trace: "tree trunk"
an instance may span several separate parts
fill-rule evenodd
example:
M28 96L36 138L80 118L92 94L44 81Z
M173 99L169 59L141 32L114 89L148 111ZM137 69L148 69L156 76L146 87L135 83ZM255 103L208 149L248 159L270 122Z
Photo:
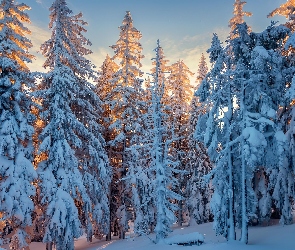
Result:
M180 226L181 228L183 221L183 203L181 199L178 203L179 203L178 214L178 226Z
M227 239L230 240L235 240L236 238L235 228L234 217L234 195L233 180L232 161L231 152L230 152L228 157L229 173L229 188L231 192L231 197L229 197L229 210L228 217L229 215L228 222L228 234Z
M53 243L51 242L47 242L46 245L46 250L52 250Z
M125 239L125 231L123 227L121 225L120 233L120 237L118 238L122 239Z
M242 149L242 158L241 156L242 164L242 172L241 181L242 181L241 185L242 191L241 189L242 201L242 220L241 237L240 241L246 244L248 243L248 225L247 204L247 190L246 181L247 183L246 176L246 163L245 156L243 152L244 146L244 139L242 139L241 147ZM245 107L244 103L245 99L245 89L244 82L242 82L242 91L241 102L240 107L242 111L242 132L245 127Z
M246 166L244 156L242 156L242 161L243 159L242 166L242 224L241 237L240 241L246 244L248 243L248 225L247 206L247 199L246 180Z
M112 215L111 210L111 205L112 199L111 201L112 193L112 183L113 177L112 179L109 186L109 229L107 234L106 235L106 241L111 241L111 232L112 218L111 213Z
M228 165L229 185L229 189L231 193L231 197L229 197L229 202L228 223L228 231L227 240L236 240L235 226L234 207L234 195L235 197L234 190L234 184L232 160L232 147L230 147L228 155ZM228 97L228 107L230 114L228 117L228 122L227 126L229 130L229 128L231 124L233 112L232 100L231 91L231 87L229 84ZM229 144L232 138L231 133L230 131L229 133L227 143L228 144Z

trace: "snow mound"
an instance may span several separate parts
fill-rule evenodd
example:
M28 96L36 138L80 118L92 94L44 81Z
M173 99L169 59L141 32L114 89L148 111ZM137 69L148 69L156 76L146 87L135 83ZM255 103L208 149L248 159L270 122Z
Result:
M166 239L166 243L170 245L176 244L179 245L189 246L194 245L201 245L204 241L204 236L197 232L193 232L193 233L179 235L175 235L171 237Z

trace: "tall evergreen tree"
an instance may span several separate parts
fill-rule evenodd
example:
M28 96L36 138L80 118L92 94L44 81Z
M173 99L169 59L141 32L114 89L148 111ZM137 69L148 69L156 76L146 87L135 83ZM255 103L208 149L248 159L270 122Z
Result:
M196 138L202 142L208 149L208 154L215 167L211 172L213 176L212 183L214 190L211 206L211 210L214 216L214 222L213 226L216 233L224 236L229 240L235 240L234 197L234 186L233 151L230 145L234 139L233 134L234 125L233 127L234 112L232 103L233 95L232 87L229 81L230 78L226 72L228 71L228 63L225 51L218 37L215 33L212 39L211 46L208 50L210 61L212 65L210 70L201 84L196 93L203 106L208 107L205 113L200 116L197 123L196 134ZM223 124L222 128L219 124ZM219 155L223 155L222 159Z
M173 200L178 200L182 199L180 195L175 193L172 189L177 183L177 181L173 175L173 173L177 173L176 167L179 165L179 161L175 155L171 155L169 147L171 143L178 139L173 136L169 138L170 137L165 136L165 124L162 119L164 115L163 105L161 101L164 93L165 86L164 82L158 82L163 80L161 69L162 69L161 64L162 58L160 46L158 40L157 48L155 49L156 53L156 58L154 59L156 63L156 69L153 75L153 82L151 87L152 97L152 102L150 108L150 117L152 120L151 138L153 139L151 151L151 164L150 168L153 174L154 199L156 210L156 226L155 230L156 236L156 242L161 241L171 230L171 226L175 219L174 211L178 208L170 202ZM165 146L163 148L163 142Z
M277 32L273 32L272 36L279 36L281 33L281 39L271 39L273 40L270 44L278 47L274 50L278 53L282 54L283 58L279 61L282 65L278 71L277 75L281 76L282 86L280 90L275 96L281 97L279 113L280 125L287 138L279 137L283 141L275 143L281 148L277 150L282 153L277 157L281 160L278 166L273 167L270 173L270 189L273 194L272 196L275 201L276 207L280 210L281 216L281 222L284 224L288 224L292 223L292 217L290 213L290 202L294 200L293 194L294 190L294 178L293 178L295 166L294 125L295 115L294 108L294 85L295 63L295 45L294 40L295 24L294 11L295 9L293 0L288 0L269 14L268 17L272 17L275 15L281 15L287 18L289 20L283 26L281 25L276 28ZM288 156L288 163L281 162ZM286 26L289 30L283 28ZM274 75L272 79L276 79ZM286 95L282 98L282 95Z
M233 224L232 232L234 232L235 224L240 226L242 230L240 241L248 243L248 224L255 211L257 204L257 198L253 189L253 178L259 166L265 165L270 173L270 183L273 183L273 197L281 211L289 207L290 191L293 184L289 182L290 177L286 162L287 156L283 145L285 140L276 116L276 111L282 101L282 96L273 94L284 89L286 84L281 76L281 71L284 64L279 50L275 51L285 38L287 33L285 28L272 26L260 34L250 33L248 26L244 23L237 26L234 32L235 38L231 39L223 52L219 49L219 57L215 57L218 46L212 46L210 58L216 58L215 63L198 91L199 97L207 99L207 103L211 105L209 115L203 115L199 127L204 127L206 121L206 131L204 135L198 131L199 136L203 136L203 140L208 145L210 158L217 159L215 169L211 172L213 176L214 194L212 206L212 210L215 217L215 228L218 232L227 235L224 221L228 215ZM227 198L230 203L223 203L224 197L222 182L228 183ZM219 170L229 170L228 178ZM283 217L287 219L289 211L285 211ZM216 72L218 78L212 78ZM221 59L219 68L217 62Z
M177 140L172 142L169 150L170 150L180 164L179 167L181 170L185 170L186 166L187 159L186 155L188 151L188 141L189 111L189 105L193 95L193 87L190 83L190 78L193 74L189 69L184 63L185 62L179 60L177 63L172 64L170 68L171 72L167 80L167 88L170 93L169 100L168 120L170 133L172 137L180 138ZM179 191L184 190L186 186L187 178L187 174L179 174L178 178L179 180L179 185L178 187ZM178 222L180 226L183 222L183 200L179 200Z
M196 96L194 96L191 102L190 107L189 128L188 135L189 133L188 141L187 166L186 168L189 172L190 178L187 184L186 192L187 204L190 216L190 223L201 223L209 221L210 215L210 206L209 206L212 194L211 185L202 178L211 171L212 167L204 145L196 140L195 135L194 136L197 123L198 117L204 113L205 111L201 104ZM207 62L206 64L205 56L202 54L199 65L197 79L196 78L197 85L196 90L198 87L205 78L208 71Z
M42 53L47 58L43 66L50 71L44 75L41 83L42 89L35 93L36 98L41 98L43 110L40 114L45 123L45 127L40 135L40 142L39 151L47 154L48 158L38 164L40 196L40 201L44 208L46 227L43 242L47 242L50 249L52 243L56 245L56 249L74 249L74 239L82 235L82 224L85 228L89 241L93 233L92 224L103 224L106 231L109 223L104 221L109 218L108 213L109 206L107 197L109 185L109 177L108 160L104 148L104 141L101 135L101 129L96 121L98 112L94 107L100 107L101 103L99 99L94 93L93 86L85 80L94 76L93 65L84 56L92 52L84 46L91 44L81 33L86 31L84 27L85 23L82 19L82 14L73 15L65 0L55 0L50 8L50 22L49 27L52 31L52 37L41 46Z
M24 23L30 23L29 16L24 12L30 8L26 5L17 3L13 0L2 0L0 6L0 66L1 70L0 81L0 181L0 224L12 230L10 247L12 249L21 249L27 247L29 242L29 237L27 229L32 225L32 214L34 207L33 203L31 199L35 194L35 187L31 184L37 177L36 173L31 162L33 152L32 141L34 116L30 112L32 106L32 102L29 96L29 91L32 89L34 81L30 74L26 64L31 62L32 56L27 52L32 46L30 40L25 36L31 33L24 25ZM3 238L7 232L2 226L0 229L0 246L4 243Z
M130 147L134 134L136 134L142 123L141 119L144 108L144 91L142 88L142 80L138 77L141 77L143 73L140 69L141 65L142 53L142 47L139 41L143 35L133 26L133 21L130 12L127 11L122 24L120 27L120 36L115 45L111 46L115 53L113 60L119 60L119 69L113 76L112 85L113 83L112 91L108 94L111 96L110 101L111 111L115 114L112 118L112 123L110 127L115 130L116 136L110 143L117 155L116 165L113 165L114 178L113 185L116 179L119 180L125 176L128 168L129 162L134 160L129 158L126 149ZM117 194L118 206L117 205L120 224L120 235L123 239L128 227L127 221L128 217L124 215L128 213L126 209L128 201L126 192L123 181L119 181L119 186L113 188L118 190Z
M107 55L101 67L99 72L99 76L97 80L96 91L97 95L99 96L101 100L103 105L102 107L103 111L101 119L101 123L103 127L103 136L106 141L106 148L108 155L110 163L112 166L116 165L117 158L117 154L113 153L113 148L108 143L115 138L116 132L112 129L110 127L114 118L116 115L111 108L111 103L113 96L110 94L116 86L112 82L113 76L120 67ZM107 239L111 241L111 232L114 232L114 223L116 223L116 203L117 205L116 196L116 190L114 190L113 185L117 182L117 178L116 181L112 181L112 186L111 184L109 188L110 222L109 231L107 235Z

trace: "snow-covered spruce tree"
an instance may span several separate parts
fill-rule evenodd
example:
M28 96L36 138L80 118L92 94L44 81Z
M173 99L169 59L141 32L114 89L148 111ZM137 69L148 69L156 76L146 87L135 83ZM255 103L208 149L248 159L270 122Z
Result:
M189 129L187 161L187 165L186 169L189 171L190 177L189 181L187 183L186 192L187 206L189 211L190 219L190 223L198 223L208 222L210 215L210 202L212 193L211 184L204 182L203 177L211 171L212 167L204 145L196 140L194 136L198 118L204 111L204 107L201 106L196 96L194 96L191 102L190 107ZM197 89L202 80L205 78L208 71L207 62L206 64L205 56L202 54L198 69L197 84L196 90Z
M167 79L167 89L170 94L169 99L168 122L169 129L171 136L179 138L178 140L174 140L171 144L169 149L171 153L177 160L180 164L179 169L184 171L186 167L188 147L188 137L189 115L189 105L191 100L193 96L193 87L190 83L190 78L193 74L185 64L184 62L179 60L179 61L171 65L170 70L171 70L170 74ZM187 174L181 173L178 177L178 193L186 188L187 178ZM180 226L183 222L183 200L180 200L178 206L179 204L178 217L178 222Z
M283 25L289 28L291 32L287 36L282 45L281 52L286 60L284 63L285 67L283 71L283 79L286 79L286 85L289 89L287 90L284 103L280 104L280 117L283 131L286 133L287 139L286 143L289 159L289 166L285 165L282 169L282 174L278 175L278 169L274 171L273 177L282 177L278 178L279 182L274 182L277 183L277 191L273 193L275 194L274 200L280 200L278 204L280 208L285 207L282 211L281 222L286 223L292 223L292 219L290 217L290 210L289 205L287 199L290 194L291 189L292 185L291 185L293 178L289 179L290 171L294 173L295 167L295 146L294 133L295 109L294 94L295 56L295 33L295 18L294 13L295 9L294 0L289 0L283 4L268 15L269 18L275 15L281 15L287 18L289 20ZM286 197L282 192L287 191L287 187L289 192L286 193ZM283 91L280 93L284 93Z
M277 135L276 146L277 159L279 160L276 165L271 164L270 173L270 180L272 184L272 188L273 192L272 196L275 201L275 205L280 211L281 217L280 222L284 224L291 224L293 221L291 211L291 203L294 202L294 182L295 160L294 124L295 110L294 103L295 96L294 93L294 70L295 68L293 63L290 59L294 54L295 45L294 38L294 33L290 36L285 30L285 34L281 38L278 44L282 44L282 41L286 40L286 36L289 35L289 36L284 46L285 50L288 50L289 57L284 56L285 52L281 57L281 49L277 49L275 52L276 58L272 59L280 70L275 70L279 73L273 75L273 79L280 77L279 80L281 81L280 90L281 95L275 95L280 97L281 102L279 103L280 107L280 121L283 132ZM279 26L277 29L277 37L279 34ZM290 83L290 73L292 77L293 72L293 77ZM281 27L281 33L284 31ZM287 73L289 77L285 77ZM282 94L285 94L282 99Z
M154 192L154 188L151 182L152 176L151 170L149 166L152 160L151 147L153 143L153 130L152 107L152 85L153 83L149 77L146 81L146 95L144 101L147 108L143 115L143 122L134 135L130 142L131 146L128 150L129 157L134 160L130 162L126 178L126 182L129 192L135 217L134 228L135 233L141 235L153 232L156 225L156 209L153 192ZM157 89L153 89L154 92L161 93L161 105L167 108L167 104L169 96L167 89L164 84L166 78L165 73L169 73L169 66L166 65L168 61L164 55L163 48L159 46L157 51L158 55L159 63L153 60L152 77L158 71L159 84L157 85ZM166 120L163 119L168 116L167 115L162 117L162 122L166 124ZM164 149L164 144L162 143L163 151ZM156 67L162 67L159 69Z
M177 184L177 180L173 175L180 172L177 169L178 164L180 163L176 155L171 155L169 147L171 143L178 139L173 134L169 139L167 136L167 129L163 120L164 115L165 117L164 108L161 100L163 97L165 85L164 82L160 83L159 81L163 80L162 75L160 45L158 40L157 48L155 49L156 55L155 61L156 63L156 69L153 75L153 79L151 84L152 102L148 113L152 122L151 137L153 141L151 148L151 161L150 170L152 174L154 194L153 199L156 210L156 226L155 230L156 236L156 242L161 241L171 231L171 227L176 218L173 212L177 210L177 206L170 201L174 200L178 200L182 199L181 196L173 191L173 187Z
M284 57L285 61L283 61L282 74L282 79L286 80L285 85L289 88L286 92L280 91L281 94L286 93L283 103L280 103L279 115L282 128L288 139L280 145L286 144L289 158L288 164L280 164L280 167L273 169L271 173L274 173L269 177L273 177L276 181L272 181L275 183L272 188L277 187L273 193L273 197L276 201L276 205L281 211L281 223L292 223L292 220L290 212L290 203L293 190L294 184L292 175L294 175L295 165L295 155L294 126L295 115L294 98L294 90L295 58L295 45L294 41L295 35L294 36L295 28L295 19L294 15L295 7L293 0L288 0L269 14L268 17L272 17L275 15L281 15L287 18L288 20L284 25L292 31L285 36L278 49ZM280 149L285 156L286 154L284 147ZM280 174L276 171L281 171L281 174Z
M235 1L234 6L234 10L233 12L234 16L230 19L229 24L230 30L231 28L230 37L231 39L235 37L234 31L236 28L238 24L242 24L244 21L244 17L247 16L249 17L253 15L252 14L251 12L247 12L243 11L243 8L246 3L247 3L246 1L236 0Z
M237 115L235 121L237 125L237 136L235 146L238 149L237 154L240 156L235 161L233 165L236 171L235 176L235 181L238 185L235 191L236 205L235 213L237 225L241 228L241 236L240 240L244 243L248 244L248 227L249 221L256 211L257 201L253 188L252 182L256 168L262 164L262 160L267 144L264 131L269 130L273 133L273 122L270 120L274 117L269 117L261 112L261 103L264 101L260 99L263 94L258 83L250 78L251 72L251 63L250 65L251 56L254 45L254 41L249 34L249 28L245 23L238 24L234 32L236 38L230 40L229 45L231 53L231 68L232 84L236 91L237 102L239 107L236 111ZM257 100L253 101L253 96L258 96ZM269 129L268 126L272 127Z
M212 183L214 192L211 203L211 210L214 216L214 222L213 227L217 234L223 235L229 240L235 240L234 195L235 197L234 189L235 185L234 181L233 154L236 153L232 146L230 145L235 138L234 135L235 128L234 120L235 116L232 103L234 93L228 73L229 64L226 55L225 50L222 46L218 37L215 33L212 39L211 46L208 50L210 61L212 65L210 70L202 82L196 93L203 106L207 108L205 112L199 116L195 134L197 139L204 143L208 150L208 154L211 161L215 166L208 177L213 176Z
M106 149L109 159L111 165L114 166L117 160L117 155L113 153L112 147L107 143L114 139L116 135L114 129L109 128L115 115L112 111L110 105L112 98L110 94L115 87L112 83L113 76L115 72L119 69L119 66L107 55L99 71L99 76L97 80L96 90L95 90L97 94L100 98L103 104L102 109L103 107L103 113L101 119L101 123L103 127L103 136L106 142ZM107 235L107 240L111 240L111 232L114 232L114 224L116 216L116 195L117 194L113 193L112 185L110 185L109 190L110 220L110 224L109 231ZM112 182L113 184L117 182Z
M127 221L129 215L126 209L128 205L127 192L124 181L119 180L125 176L128 168L129 160L132 164L133 159L128 157L127 148L131 146L132 137L137 133L142 123L142 115L144 108L144 91L142 88L142 81L139 77L143 74L140 69L141 65L142 54L142 47L139 41L143 35L133 26L133 21L130 12L127 11L120 29L120 36L115 45L111 46L115 54L112 59L119 62L119 70L113 75L112 84L112 90L109 94L109 99L111 111L114 114L110 128L115 130L116 136L110 143L114 152L116 152L116 163L113 167L114 175L112 189L116 189L117 197L117 205L120 224L120 237L124 239L128 226ZM122 216L126 214L128 216Z
M29 235L27 231L32 224L32 214L34 207L33 203L31 199L35 194L35 188L31 183L38 177L31 162L33 153L32 141L34 116L30 112L32 106L32 102L29 96L29 91L32 89L34 81L26 64L31 62L32 56L27 52L32 45L30 41L26 36L31 32L23 25L30 22L29 17L25 11L31 9L26 5L17 3L13 0L2 0L0 4L0 12L1 16L0 21L0 66L1 70L0 81L0 226L0 245L4 244L3 240L5 236L10 243L10 249L21 249L27 247L29 242ZM8 232L4 228L12 230L7 237Z
M221 216L227 209L223 204L224 197L219 193L222 182L215 178L223 179L220 169L232 167L232 189L226 190L233 199L234 208L233 213L234 218L233 222L242 229L241 236L241 242L248 243L248 224L251 217L255 216L255 209L257 201L253 187L253 177L259 166L265 165L272 171L279 169L277 173L285 170L286 154L283 146L285 138L276 118L276 112L282 97L273 94L286 87L280 72L282 68L282 58L274 45L273 41L280 45L286 35L286 29L281 27L276 28L270 27L268 31L261 34L249 33L246 23L237 26L234 32L235 38L230 40L225 50L216 57L211 53L215 50L210 49L210 58L217 58L214 65L199 89L198 94L212 105L208 116L204 116L200 121L199 129L206 123L206 132L203 138L209 149L209 155L216 159L216 151L212 153L211 149L217 150L216 168L210 174L214 174L213 178L214 194L212 206L215 222L214 224L219 233L225 233L224 223ZM278 173L278 181L269 181L276 184L273 190L284 190L284 197L290 197L285 187L291 188L282 179ZM228 126L227 120L230 120L230 140L226 141L219 140L228 136L219 137ZM226 69L221 67L215 72L217 62L222 54L227 56L223 58L221 65L227 65ZM212 73L220 72L218 78L218 82L213 81L214 85L209 85ZM224 79L231 91L224 85L220 85ZM222 113L209 114L219 109ZM271 39L273 47L271 47L267 39ZM277 156L269 160L271 153ZM232 116L228 115L228 110L232 110ZM232 94L231 98L227 98L228 92ZM231 157L226 154L230 148ZM273 165L267 166L271 160ZM284 203L284 209L289 205ZM200 129L197 134L202 135ZM276 203L280 205L281 200Z
M244 24L236 31L240 33L240 38L234 40L232 46L235 58L240 60L243 59L244 69L247 64L248 77L243 71L244 85L244 94L240 101L241 111L244 102L245 110L243 116L244 130L241 131L243 138L244 150L246 171L258 172L257 171L258 166L265 166L269 181L268 188L271 192L276 206L281 212L281 223L288 224L292 220L290 209L290 202L293 196L294 183L291 176L293 175L288 162L288 154L286 146L286 138L283 131L276 112L283 103L283 98L286 88L288 79L284 77L284 68L286 64L285 58L281 53L281 46L289 31L283 26L276 27L273 24L264 31L258 34L252 33L245 39L248 27ZM251 204L253 193L251 195L253 183L246 183L246 187L249 191L245 196L250 195L250 199L246 204L249 208L247 215L250 219L253 212ZM264 207L260 207L259 210L268 209ZM250 176L245 178L252 180L250 172ZM259 143L255 137L260 139ZM241 47L244 48L242 53ZM244 225L248 222L245 220Z
M73 15L65 0L55 0L50 8L50 22L49 27L52 31L51 38L41 46L41 50L46 59L44 67L49 69L49 72L44 74L41 84L42 89L35 92L35 97L42 100L42 110L39 115L45 122L45 126L40 136L40 142L39 151L47 154L48 158L38 164L39 181L38 186L40 190L40 201L44 208L46 227L43 240L51 249L52 243L56 245L56 249L74 249L74 239L82 235L82 224L90 241L92 236L92 224L102 224L107 233L108 224L108 201L107 197L109 185L109 173L107 156L103 147L104 141L101 136L101 129L96 121L98 112L94 107L100 107L101 103L98 97L94 94L92 85L85 80L94 76L93 66L84 56L92 52L84 46L91 44L83 35L85 22L81 18L83 14Z
M133 210L133 214L132 219L134 223L134 233L138 235L146 235L153 231L156 223L155 218L155 207L153 201L153 193L154 191L151 174L150 163L152 161L150 149L151 150L152 139L150 132L151 126L148 112L144 116L146 123L136 135L134 135L131 141L131 147L127 149L128 157L134 159L129 161L128 170L124 179L130 204Z

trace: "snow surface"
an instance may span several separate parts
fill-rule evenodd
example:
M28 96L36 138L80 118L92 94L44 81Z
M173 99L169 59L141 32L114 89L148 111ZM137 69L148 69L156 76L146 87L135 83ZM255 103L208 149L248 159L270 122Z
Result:
M277 220L270 220L270 226L257 226L249 228L249 242L247 246L239 242L227 242L222 236L216 236L212 228L212 223L208 223L189 227L175 228L173 232L168 237L180 237L175 235L195 233L193 232L199 232L204 236L205 240L203 244L199 246L196 245L188 246L168 245L163 242L155 245L151 240L155 239L155 235L150 235L150 240L148 237L135 237L123 240L115 239L111 241L100 240L94 239L92 243L86 242L86 238L82 237L75 241L75 250L120 250L124 249L133 250L164 250L168 249L183 250L190 250L194 249L203 250L280 250L295 250L295 239L294 235L295 229L295 224L286 226L279 225ZM45 245L42 243L32 243L30 246L30 250L45 250ZM237 238L239 238L239 234L237 234Z

